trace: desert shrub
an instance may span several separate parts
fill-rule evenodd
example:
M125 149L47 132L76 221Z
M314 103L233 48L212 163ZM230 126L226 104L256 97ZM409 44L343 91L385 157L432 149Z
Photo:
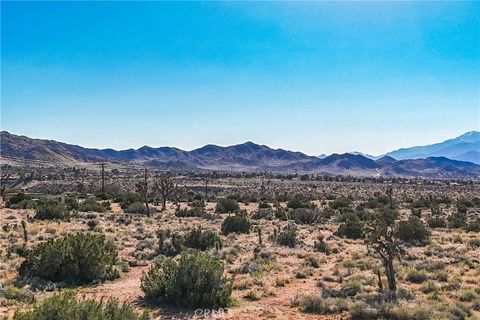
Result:
M405 275L405 280L406 280L413 283L422 283L426 281L428 279L427 272L424 270L423 269L419 270L415 268L412 268L408 269Z
M459 300L463 302L470 302L476 299L477 295L474 291L470 290L466 290L461 293Z
M230 213L239 210L239 206L237 201L233 199L227 198L222 198L218 200L218 201L215 208L215 212L220 213Z
M203 217L205 214L203 207L194 207L190 208L178 209L175 211L175 215L178 217Z
M5 206L5 207L13 209L35 209L37 205L37 203L21 192L22 193L18 193L14 196L6 201Z
M307 224L314 224L319 222L321 218L321 213L318 209L314 209L298 208L300 209L295 209L292 214L292 217L296 223Z
M253 203L259 202L256 196L251 194L244 194L240 196L239 195L239 199L237 199L247 205L252 202Z
M297 238L297 231L295 225L291 224L285 227L279 232L278 233L275 240L277 244L281 245L282 246L292 247L293 248L298 243Z
M201 252L197 252L190 254L183 254L178 262L172 259L166 259L157 266L151 267L147 273L141 278L141 287L147 299L157 300L162 303L184 307L213 308L219 308L228 306L232 298L230 298L232 289L231 283L223 275L224 269L222 264L207 253Z
M431 217L427 222L430 228L434 229L437 228L445 228L447 225L445 219L444 219L440 217Z
M327 314L332 313L331 301L325 299L318 295L308 295L301 297L298 303L301 311L306 313L321 314Z
M73 292L69 291L62 294L58 294L46 299L40 304L35 305L32 310L24 312L16 312L13 318L15 320L80 320L87 319L110 320L149 320L147 313L140 315L136 313L132 307L128 304L119 305L117 301L111 300L105 303L93 300L76 300Z
M78 211L85 212L105 212L111 209L109 203L107 202L98 202L93 198L88 198L79 204L78 209Z
M19 270L19 276L28 278L35 277L56 282L63 281L68 283L81 284L89 283L96 280L103 280L111 278L115 276L115 271L114 264L117 258L117 250L114 244L103 235L88 233L76 233L57 239L38 244L30 250L25 260L22 264Z
M325 241L322 235L318 237L318 241L315 241L313 246L315 251L321 252L327 255L331 254L332 250L328 244Z
M400 221L397 226L395 233L396 237L406 242L414 244L424 244L428 240L430 233L425 226L425 224L418 217L414 216L410 216L407 220Z
M159 244L157 249L157 253L163 255L172 257L177 255L181 253L184 245L184 240L183 236L175 232L173 233L168 230L167 231L163 230L159 230L157 233L157 237L159 241Z
M469 232L480 232L480 219L476 218L478 219L472 221L468 223L465 229Z
M338 230L336 231L336 235L352 239L358 239L362 238L363 234L363 224L359 217L354 213L345 213L340 217L340 221L343 221L339 226Z
M378 311L362 301L352 303L349 307L350 317L351 320L371 320L378 319L379 317Z
M468 243L470 247L475 248L480 248L480 239L478 238L474 238L470 239Z
M348 208L352 203L352 202L349 198L343 197L341 197L334 200L330 203L330 207L333 209Z
M187 247L203 251L207 250L216 246L219 248L221 247L221 241L219 236L215 232L208 230L194 229L184 235L184 245Z
M128 193L121 193L114 196L113 201L120 204L120 207L124 210L131 204L137 202L141 202L141 204L144 200L139 194L131 192Z
M260 209L252 213L251 218L255 220L264 219L268 220L272 220L275 216L275 212L271 209Z
M15 205L20 203L25 200L28 200L28 197L22 192L18 192L18 193L6 200L5 207L10 208L15 208Z
M230 216L226 217L222 223L221 228L221 230L224 235L228 235L230 233L250 233L251 223L247 217L243 214L237 214Z
M3 286L2 291L3 297L8 300L13 300L21 302L29 303L33 303L35 298L34 297L34 296L30 291L23 288L19 288L9 283L5 283Z
M259 204L258 208L261 209L267 209L271 208L270 204L267 203L269 202L263 201L262 200Z
M288 201L287 203L287 207L293 209L305 208L309 208L311 206L308 200L304 199L303 198L299 196L295 196L295 197Z
M451 228L463 228L466 226L467 220L466 214L458 211L452 214L447 218L448 222L448 227Z
M123 210L125 213L136 214L143 214L146 212L146 208L144 202L136 201L137 202L133 202L127 205Z
M68 211L77 210L79 205L79 204L76 198L72 196L71 196L64 198L64 204L66 208Z
M64 220L68 218L68 213L64 205L55 201L49 200L51 201L46 201L38 205L36 210L35 219L46 220Z

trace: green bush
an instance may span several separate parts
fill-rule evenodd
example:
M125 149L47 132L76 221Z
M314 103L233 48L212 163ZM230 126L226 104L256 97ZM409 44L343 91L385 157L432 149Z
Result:
M348 208L352 203L352 202L349 198L343 197L341 197L336 199L330 203L330 207L333 209Z
M28 198L23 192L19 192L12 197L6 200L5 207L10 208L15 208L14 204L15 205L18 204L25 200L28 200Z
M102 280L109 279L117 275L115 272L114 264L117 258L117 250L112 241L106 239L104 235L85 233L68 234L64 237L39 244L31 249L19 270L20 277L28 278L35 277L56 282L62 281L75 284L83 284L98 280Z
M215 232L208 230L194 229L184 235L184 245L187 247L203 251L207 250L216 246L219 248L221 247L221 241L219 236Z
M145 214L146 212L146 208L144 203L139 201L135 201L137 202L133 202L127 205L123 210L125 213L136 214Z
M221 230L224 235L228 235L230 233L250 233L251 223L249 220L245 215L241 214L236 215L226 217L221 226Z
M79 204L78 209L78 211L85 212L105 212L111 209L110 206L108 202L98 202L93 198L89 198Z
M359 217L354 213L345 213L340 217L340 221L343 221L339 226L338 230L336 231L336 235L352 239L359 239L363 237L363 224Z
M22 192L18 193L12 197L6 200L5 206L6 208L17 209L35 209L37 205L36 201L31 200L29 196L26 195Z
M293 209L305 208L309 208L311 206L308 200L304 199L303 198L299 196L295 196L295 197L287 202L287 207Z
M318 223L321 219L322 216L320 211L318 209L314 209L298 208L300 209L295 209L292 214L292 217L296 223L303 224L313 224Z
M205 214L203 207L193 207L190 209L186 208L182 209L179 209L175 211L175 215L178 217L203 217Z
M264 219L269 220L273 220L273 219L275 216L275 212L273 209L269 208L270 209L260 209L252 213L251 218L255 220Z
M232 288L231 283L223 276L224 268L222 264L207 253L201 252L195 252L191 254L183 254L178 262L172 259L166 259L157 266L152 266L146 274L144 274L141 280L141 287L147 299L157 300L168 305L176 305L182 307L211 308L220 308L230 305Z
M261 203L260 201L258 208L261 209L267 209L271 208L270 204L267 203L269 202L263 201Z
M447 225L445 219L444 219L440 217L431 217L427 222L430 228L434 229L435 228L445 228Z
M175 232L171 233L168 229L167 231L163 230L159 230L157 233L157 238L159 239L159 243L157 253L167 256L173 257L182 252L184 244L184 240L183 236Z
M68 218L69 214L63 204L57 202L50 200L52 201L47 201L42 203L38 205L36 210L35 219L46 220L64 220Z
M117 194L113 199L114 202L119 203L121 208L124 210L131 204L137 202L141 202L142 204L143 200L142 198L139 194L131 192L133 193L125 193Z
M25 312L16 312L13 318L15 320L100 320L149 320L148 314L138 315L129 304L119 305L117 301L111 300L105 303L93 300L76 300L73 292L69 291L62 294L58 294L46 299L40 304L35 305L32 310Z
M410 216L407 220L400 221L397 226L395 233L396 237L406 242L413 244L425 244L429 237L431 233L427 229L424 223L418 217L414 216Z
M466 226L467 220L466 214L459 211L452 214L447 218L448 222L448 227L451 228L463 228Z
M471 232L480 232L480 219L476 218L478 219L472 221L468 223L466 227L466 231Z
M427 272L424 270L423 269L419 270L415 268L411 268L406 272L405 279L405 280L409 281L413 283L422 283L426 281L428 279Z
M239 210L239 206L237 201L233 199L227 198L222 198L220 199L219 199L216 205L215 212L220 213L230 213Z
M297 231L295 225L291 224L293 225L289 225L284 228L279 232L278 233L275 240L277 244L281 245L282 246L292 247L293 248L298 243L297 238Z

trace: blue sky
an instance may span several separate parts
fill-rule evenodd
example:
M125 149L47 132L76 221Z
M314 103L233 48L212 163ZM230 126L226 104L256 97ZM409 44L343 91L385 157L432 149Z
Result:
M313 154L354 151L379 154L401 147L437 142L480 128L480 2L348 2L344 3L298 2L187 2L179 3L151 2L138 3L120 2L1 2L1 128L13 133L58 140L90 147L136 148L145 145L158 146L169 145L189 150L209 143L228 145L250 141Z

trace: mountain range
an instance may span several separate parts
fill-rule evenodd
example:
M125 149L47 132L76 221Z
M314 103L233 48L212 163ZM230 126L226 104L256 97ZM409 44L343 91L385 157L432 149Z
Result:
M92 149L51 140L35 139L2 131L0 135L0 154L2 163L46 166L51 165L77 165L107 162L120 164L149 166L169 170L207 170L230 171L256 171L284 173L306 173L363 176L363 177L382 176L420 177L435 178L461 178L476 179L480 178L480 165L467 161L462 161L445 157L442 153L449 151L452 155L477 158L479 149L468 150L466 145L476 147L480 141L478 132L471 132L454 139L430 146L401 149L373 159L359 153L332 154L321 158L307 155L303 153L271 148L251 142L225 147L214 145L208 145L191 151L187 151L172 147L162 147L156 148L145 146L138 149L119 150L109 149ZM431 156L429 152L435 152L435 156ZM407 160L410 154L414 156Z
M480 164L480 132L476 131L470 131L458 137L438 143L425 146L420 146L408 148L403 148L385 154L399 160L406 159L412 159L432 157L437 157L441 156L456 160L474 162L472 163Z

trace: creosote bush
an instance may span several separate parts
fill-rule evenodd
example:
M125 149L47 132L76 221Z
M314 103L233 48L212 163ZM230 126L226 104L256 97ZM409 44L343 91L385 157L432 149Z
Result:
M38 277L42 279L57 282L61 281L76 284L84 284L99 280L111 279L118 276L118 271L115 269L114 264L117 258L117 250L114 244L103 235L83 232L85 233L79 233L66 235L65 237L41 243L31 249L19 270L19 276L25 278Z
M407 220L400 221L397 226L395 234L398 238L406 242L413 244L425 244L430 236L430 233L425 226L425 224L418 217L414 216L410 216Z
M46 299L40 304L35 305L31 311L16 313L13 318L15 320L89 320L93 319L100 320L147 320L150 318L146 312L141 315L137 314L129 304L120 304L114 300L110 300L106 303L93 300L77 300L73 292L67 291L66 293L58 294Z
M216 246L219 248L221 247L221 241L219 236L214 232L210 230L193 229L184 235L184 245L187 247L203 251L207 250Z
M445 219L442 218L437 216L438 217L433 217L428 220L427 222L430 228L434 229L437 228L446 228L447 226Z
M203 208L204 207L191 207L193 208L189 208L179 209L175 211L175 216L180 217L201 217L205 216L205 212Z
M239 210L239 206L237 201L233 199L227 198L222 198L218 200L218 201L215 208L215 212L220 213L231 213L236 211Z
M195 252L191 254L183 254L178 262L172 259L165 259L157 266L152 266L146 274L144 274L141 280L141 287L147 299L155 300L168 305L176 305L180 307L213 308L219 308L228 306L231 301L232 284L223 276L224 268L222 264L207 253L203 252Z
M279 232L278 233L275 240L277 244L293 248L298 243L297 238L297 233L296 226L292 224L288 225Z
M111 209L110 204L107 202L98 202L93 198L89 198L81 202L78 206L78 211L85 212L105 212Z
M64 220L68 218L68 213L64 205L60 203L53 201L47 201L38 205L36 210L35 219L44 220Z
M458 211L452 214L447 218L448 222L448 227L451 228L463 228L465 227L467 222L467 218L465 213L460 211Z
M321 214L320 210L316 209L315 209L298 208L293 211L292 216L293 220L297 223L302 224L313 224L318 223L321 219Z
M341 223L335 235L352 239L358 239L362 238L363 234L363 224L359 217L354 213L344 213L340 218Z
M250 233L251 223L247 217L243 214L237 214L235 215L226 217L221 226L222 234L227 235L230 233Z

